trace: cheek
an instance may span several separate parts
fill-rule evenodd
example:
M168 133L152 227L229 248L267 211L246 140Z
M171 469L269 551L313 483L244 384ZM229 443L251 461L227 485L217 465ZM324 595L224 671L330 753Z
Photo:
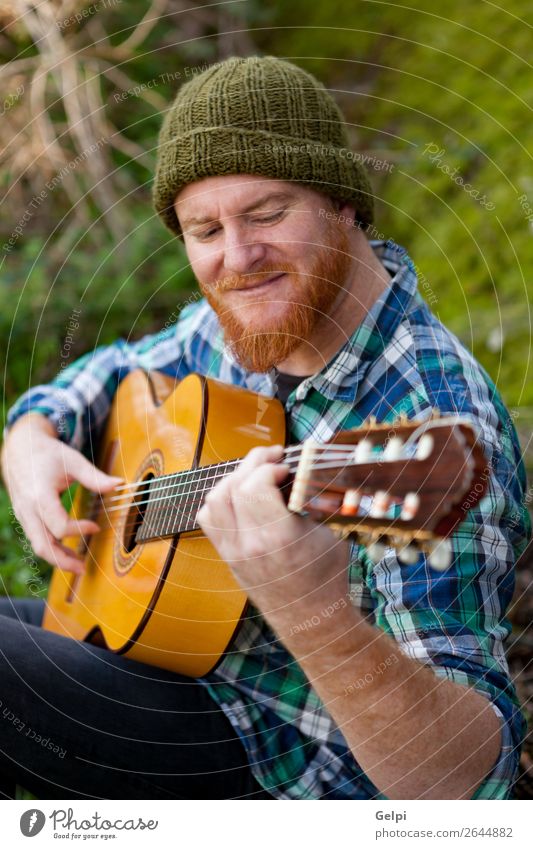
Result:
M217 256L213 249L207 249L200 246L193 246L185 240L185 248L190 267L194 275L200 284L209 282L216 278L218 261Z

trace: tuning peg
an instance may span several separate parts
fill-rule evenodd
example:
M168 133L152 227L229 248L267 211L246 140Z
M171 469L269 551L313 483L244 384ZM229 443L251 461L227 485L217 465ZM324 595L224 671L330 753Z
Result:
M376 539L367 546L367 553L370 559L375 563L379 562L384 556L387 547L385 543L378 539Z
M415 545L411 544L405 545L397 551L397 556L400 561L406 565L414 565L418 560L420 555L420 551Z
M361 493L355 489L348 489L345 494L340 511L341 515L348 516L353 516L357 515L359 506L361 499Z
M368 514L371 518L383 518L385 515L391 503L391 498L386 491L378 490L373 497Z
M409 521L413 519L419 507L420 499L417 493L411 492L406 494L403 503L400 516L400 520Z
M430 456L433 449L434 443L433 437L429 434L425 433L420 438L417 445L416 452L416 459L421 460L425 460Z
M383 451L383 455L384 459L393 461L400 459L403 449L403 442L401 438L396 436L392 436L387 442Z
M367 462L370 456L372 449L372 442L367 439L363 439L358 443L356 445L354 451L354 461L357 463L363 463Z
M428 558L429 565L436 571L445 571L451 565L452 559L452 550L451 545L448 539L443 538L430 546Z

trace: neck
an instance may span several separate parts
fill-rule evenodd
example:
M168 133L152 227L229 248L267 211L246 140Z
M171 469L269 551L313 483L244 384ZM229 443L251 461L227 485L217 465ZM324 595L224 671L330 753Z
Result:
M390 285L390 275L376 256L365 236L359 229L353 233L351 244L352 261L346 282L341 288L331 310L318 321L310 338L306 340L283 361L275 365L278 370L287 374L306 376L322 370L359 326L377 299Z

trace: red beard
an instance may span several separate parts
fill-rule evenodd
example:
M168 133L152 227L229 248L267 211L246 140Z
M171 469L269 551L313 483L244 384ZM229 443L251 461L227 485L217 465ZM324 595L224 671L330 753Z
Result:
M330 232L328 245L315 248L310 258L310 271L301 274L292 264L267 265L247 275L232 275L221 279L212 284L200 284L202 291L209 303L218 315L226 343L239 363L248 370L254 372L267 372L274 366L284 361L305 340L309 340L318 323L327 315L345 283L352 258L348 249L349 245L347 237L343 231ZM228 290L260 282L283 272L290 276L290 283L283 281L285 286L290 286L290 301L285 301L284 314L267 323L263 316L251 323L240 319L252 308L269 301L268 287L252 300L243 297L242 309L229 307L224 293ZM276 300L284 296L277 294Z

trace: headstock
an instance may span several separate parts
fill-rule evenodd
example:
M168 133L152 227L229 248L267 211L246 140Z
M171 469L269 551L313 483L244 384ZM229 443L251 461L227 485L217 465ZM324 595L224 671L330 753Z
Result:
M306 512L317 521L327 523L343 537L354 536L367 547L373 560L380 559L387 545L396 548L400 559L406 563L415 563L421 550L425 552L433 569L445 570L451 563L451 549L446 539L485 492L487 463L472 426L467 420L453 417L439 417L437 412L430 420L419 421L402 418L392 424L378 424L372 420L357 429L339 432L330 443L305 442L301 447L300 458L288 504L289 509L296 512Z

